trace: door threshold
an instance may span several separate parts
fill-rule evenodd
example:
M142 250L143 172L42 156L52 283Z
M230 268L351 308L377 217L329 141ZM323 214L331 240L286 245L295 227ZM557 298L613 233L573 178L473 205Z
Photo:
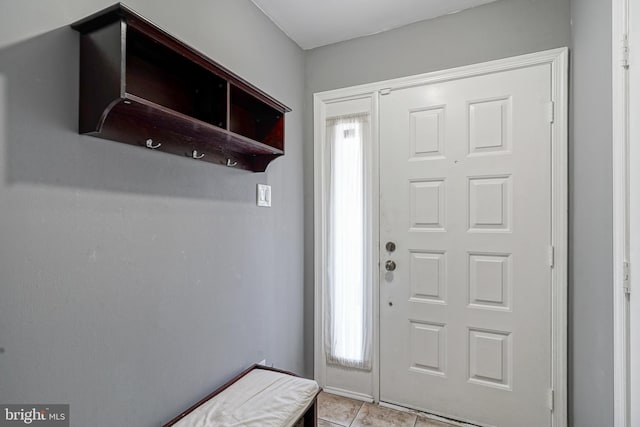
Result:
M436 421L447 423L455 426L462 427L495 427L485 424L475 424L463 421L450 418L440 415L436 414L413 409L395 404L387 402L381 400L379 403L380 406L392 409L417 415L421 417Z
M362 393L354 392L342 389L329 386L323 387L323 391L329 394L333 394L338 396L369 403L373 403L374 401L373 397Z

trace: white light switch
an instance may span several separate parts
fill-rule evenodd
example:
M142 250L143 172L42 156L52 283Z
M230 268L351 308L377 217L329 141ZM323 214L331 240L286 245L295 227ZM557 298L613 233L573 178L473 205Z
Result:
M257 184L257 206L267 207L271 207L271 186L263 184Z

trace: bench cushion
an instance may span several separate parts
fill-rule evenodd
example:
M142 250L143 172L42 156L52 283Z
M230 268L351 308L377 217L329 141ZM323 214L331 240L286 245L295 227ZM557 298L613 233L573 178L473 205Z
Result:
M304 413L316 396L319 389L318 384L314 381L264 369L253 369L228 388L201 405L174 425L178 427L211 427L215 426L234 427L291 427Z

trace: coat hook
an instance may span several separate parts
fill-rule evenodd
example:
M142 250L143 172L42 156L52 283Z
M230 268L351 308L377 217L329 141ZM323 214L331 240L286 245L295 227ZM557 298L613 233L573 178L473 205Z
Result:
M197 150L193 150L192 154L192 158L195 159L202 159L205 155L204 153L199 155Z
M154 145L152 139L147 139L146 142L146 147L152 149L156 149L160 147L161 147L162 144L160 143L158 143Z
M237 161L233 161L229 158L227 158L226 165L226 166L231 167L233 167L237 165L238 163Z

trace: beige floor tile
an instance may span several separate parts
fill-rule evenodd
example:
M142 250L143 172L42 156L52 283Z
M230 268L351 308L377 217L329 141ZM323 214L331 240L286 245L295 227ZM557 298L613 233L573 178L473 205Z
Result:
M454 427L450 424L446 423L421 417L418 417L416 422L415 427Z
M341 397L323 392L318 396L318 418L341 426L348 427L356 416L362 404L362 402L355 400Z
M317 427L341 427L343 426L326 421L322 419L318 419L318 422Z
M364 403L352 425L354 427L414 427L417 416L413 414L402 412L372 404Z

